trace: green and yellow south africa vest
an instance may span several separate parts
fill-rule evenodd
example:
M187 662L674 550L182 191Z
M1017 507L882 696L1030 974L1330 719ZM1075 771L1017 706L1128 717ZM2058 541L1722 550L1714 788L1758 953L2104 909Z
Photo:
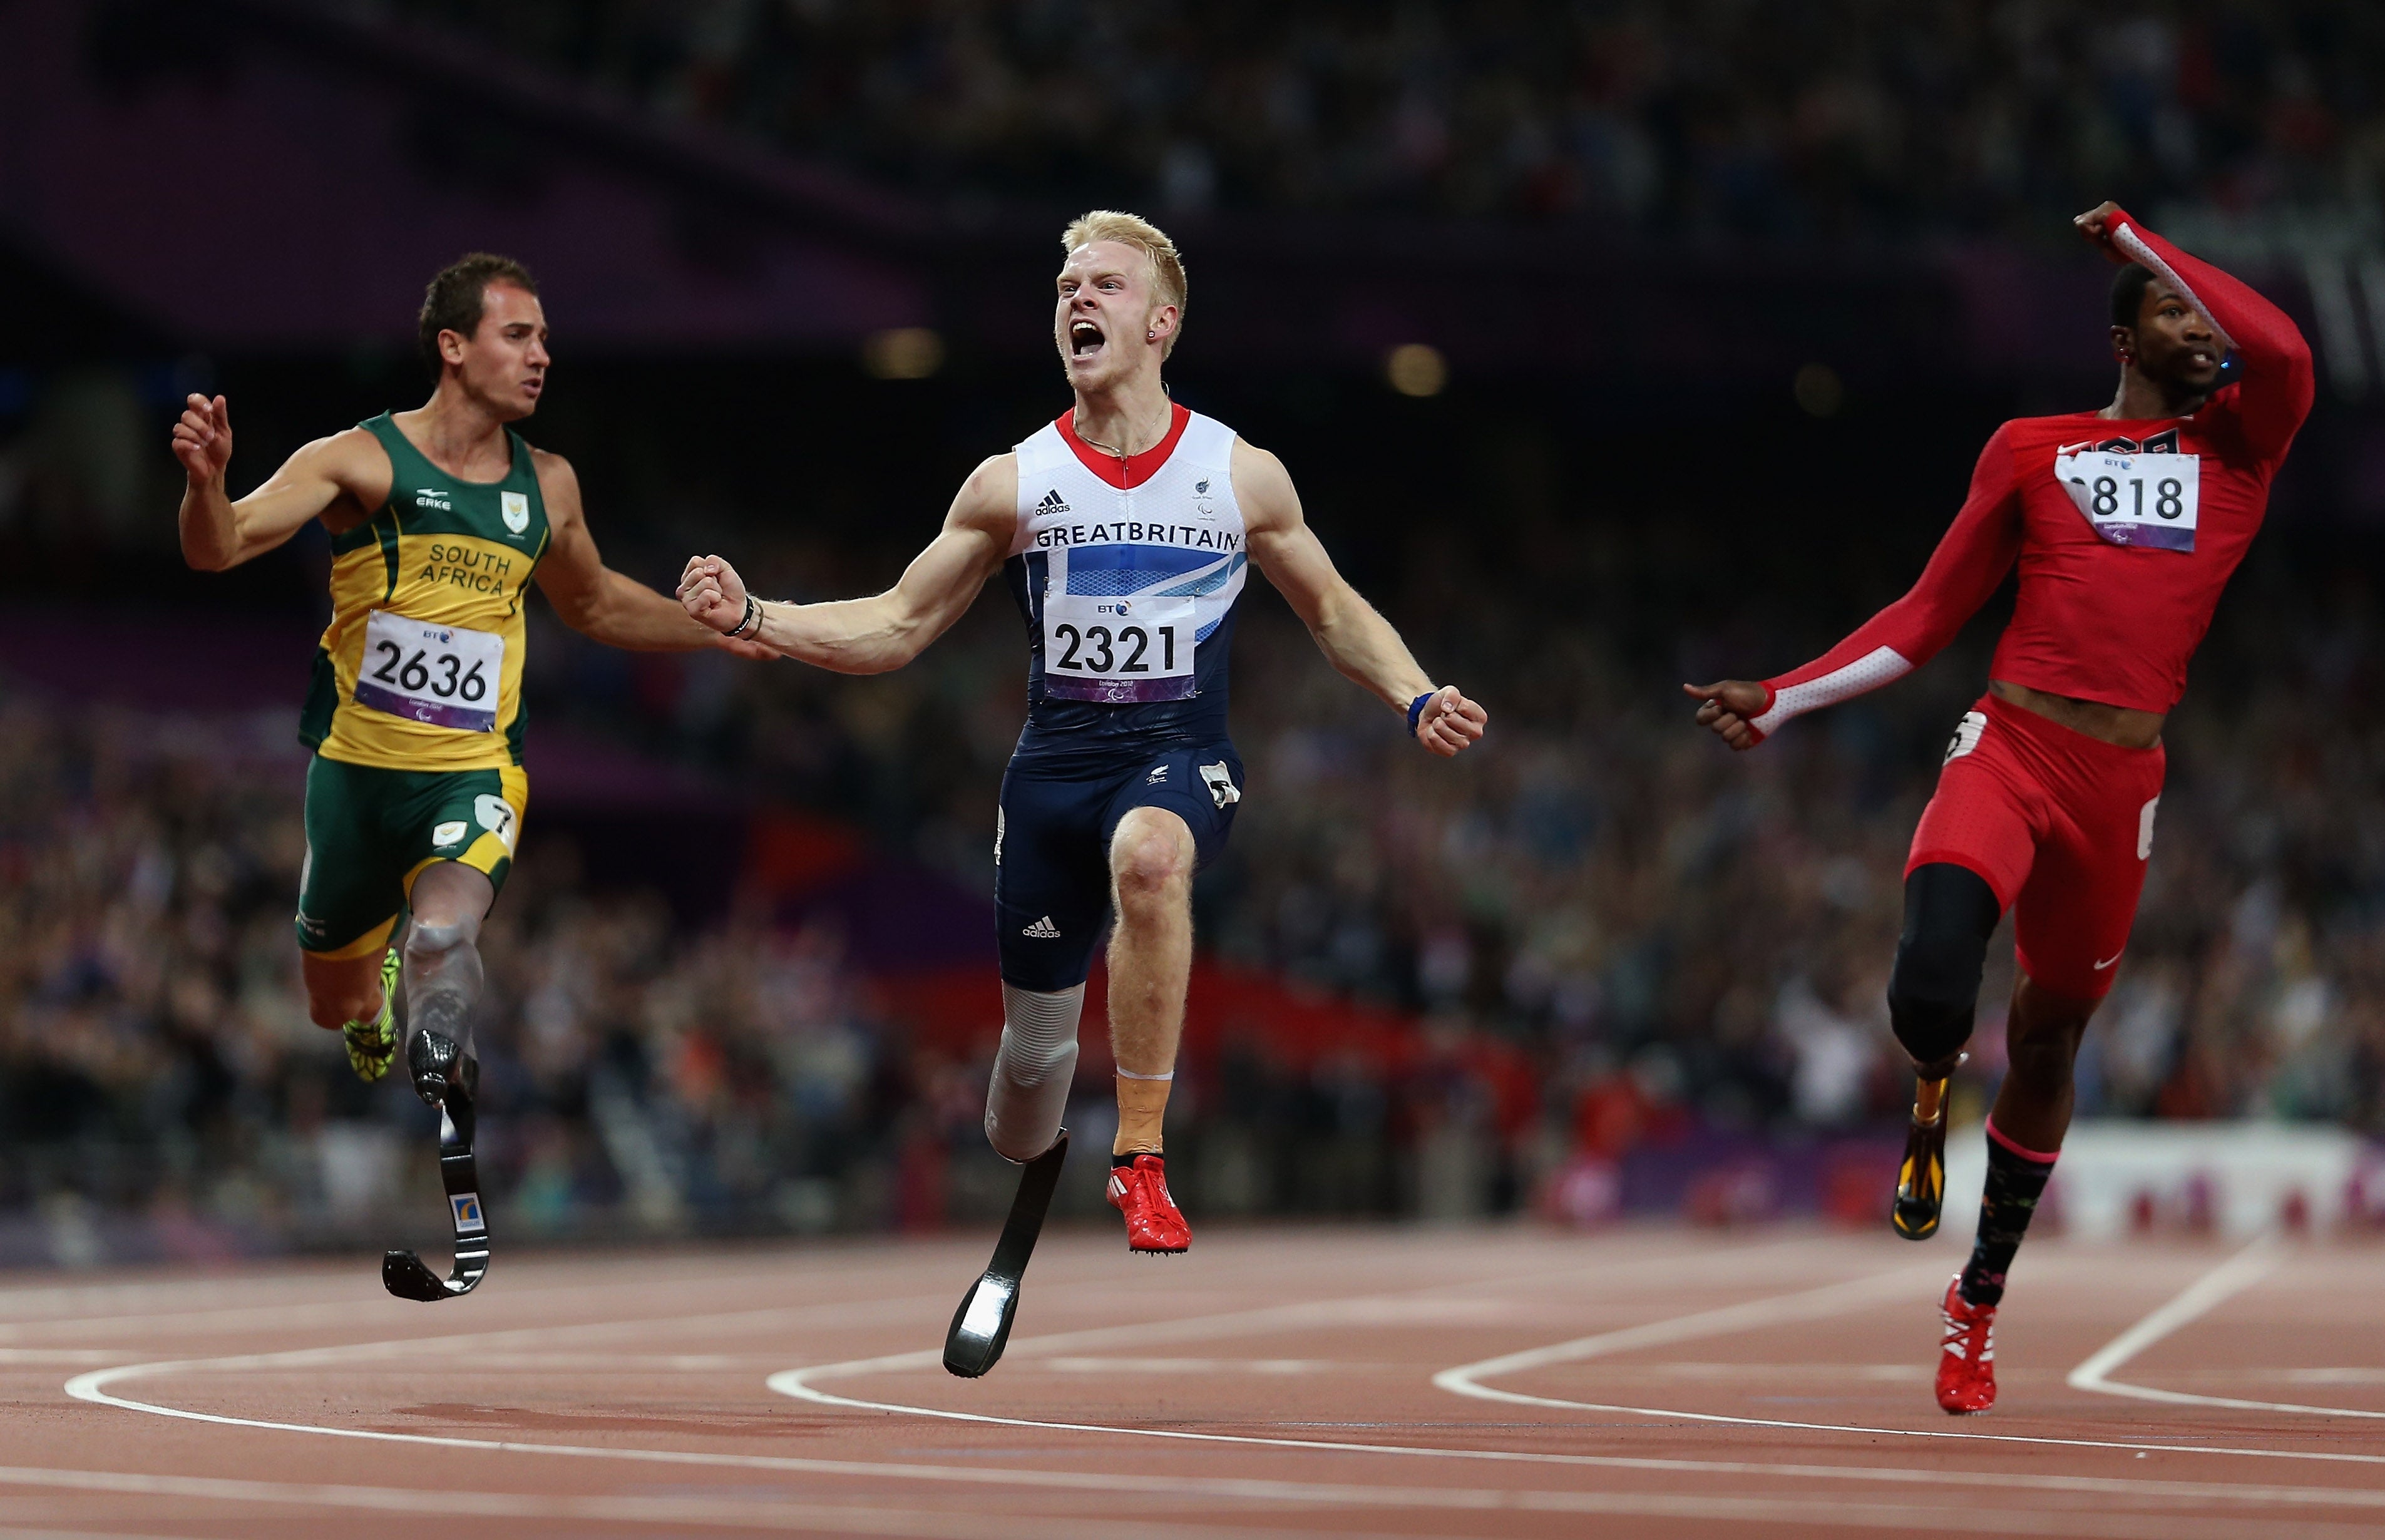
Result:
M481 770L520 765L525 716L520 693L525 637L522 598L551 534L529 446L510 431L511 468L503 482L464 482L432 465L385 414L360 424L382 444L393 470L388 500L368 521L333 538L330 588L334 616L321 639L299 737L327 758L383 769L425 771Z

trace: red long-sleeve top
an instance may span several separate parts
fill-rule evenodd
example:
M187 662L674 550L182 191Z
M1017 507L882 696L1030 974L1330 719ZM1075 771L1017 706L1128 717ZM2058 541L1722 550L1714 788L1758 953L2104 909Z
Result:
M2220 594L2262 524L2272 478L2314 401L2312 353L2289 317L2248 286L2116 212L2107 226L2118 249L2151 269L2197 308L2238 357L2241 378L2215 392L2195 414L2154 420L2121 420L2089 412L2009 420L1990 438L1975 469L1968 496L1914 587L1821 657L1765 682L1767 703L1751 725L1767 734L1797 715L1881 686L1926 662L1948 643L2018 561L2017 605L1994 655L1991 676L2054 694L2140 710L2166 713L2183 694L2189 660L2208 627Z

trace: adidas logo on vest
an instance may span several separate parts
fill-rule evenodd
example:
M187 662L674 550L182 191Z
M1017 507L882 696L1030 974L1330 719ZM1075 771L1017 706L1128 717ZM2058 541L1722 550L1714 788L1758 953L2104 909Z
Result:
M1021 934L1031 939L1060 939L1061 933L1048 915L1022 929Z
M1057 490L1054 488L1048 491L1044 498L1036 505L1036 513L1051 515L1065 514L1070 511L1070 506L1063 500Z

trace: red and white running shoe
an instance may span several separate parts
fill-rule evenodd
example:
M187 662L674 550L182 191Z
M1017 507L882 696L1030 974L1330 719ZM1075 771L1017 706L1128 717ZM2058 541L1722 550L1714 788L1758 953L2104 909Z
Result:
M1958 1273L1948 1288L1941 1308L1944 1333L1935 1380L1936 1401L1948 1414L1962 1415L1987 1411L1993 1406L1996 1395L1992 1338L1995 1307L1974 1306L1960 1296Z
M1113 1166L1107 1190L1108 1201L1124 1214L1130 1250L1148 1254L1180 1254L1189 1250L1190 1228L1168 1190L1163 1159L1158 1154L1136 1154L1130 1166Z

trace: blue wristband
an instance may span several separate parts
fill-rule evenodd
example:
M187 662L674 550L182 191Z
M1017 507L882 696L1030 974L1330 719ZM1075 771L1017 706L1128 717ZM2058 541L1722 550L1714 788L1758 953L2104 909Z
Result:
M1407 721L1409 733L1414 738L1419 727L1424 707L1440 693L1437 687L1416 697L1407 707Z

